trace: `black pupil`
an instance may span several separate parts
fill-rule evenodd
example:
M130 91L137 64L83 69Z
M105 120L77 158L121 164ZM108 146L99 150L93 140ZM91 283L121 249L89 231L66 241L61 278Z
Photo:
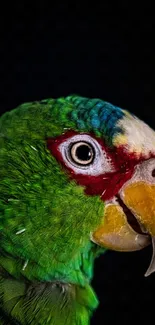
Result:
M152 177L155 177L155 169L153 169L152 173Z
M76 155L79 160L85 161L89 161L92 155L92 151L90 147L87 145L83 145L85 144L81 145L76 149Z

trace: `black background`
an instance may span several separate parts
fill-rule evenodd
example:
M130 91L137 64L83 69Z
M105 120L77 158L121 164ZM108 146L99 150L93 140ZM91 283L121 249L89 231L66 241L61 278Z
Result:
M11 109L26 101L40 100L44 98L64 96L75 93L83 96L101 98L134 113L155 128L155 121L153 83L153 5L148 1L144 4L130 7L128 1L92 3L87 2L75 4L66 2L54 4L41 1L31 3L20 1L21 2L5 3L7 8L1 8L0 49L1 58L0 63L0 113ZM151 247L142 251L133 253L123 253L109 252L97 260L95 266L95 276L93 282L93 286L100 300L100 305L94 316L91 324L143 324L149 324L154 318L154 304L155 274L145 279L144 274L148 266L151 256Z

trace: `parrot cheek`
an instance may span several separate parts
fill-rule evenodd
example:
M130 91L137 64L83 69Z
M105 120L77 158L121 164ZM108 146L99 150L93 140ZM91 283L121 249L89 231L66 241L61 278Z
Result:
M128 208L132 210L137 219L144 228L151 236L155 236L155 185L146 183L147 182L141 181L137 181L139 182L132 183L126 186L120 194L123 201Z
M150 242L149 236L137 233L130 225L127 220L127 218L121 206L115 202L105 205L105 208L103 222L100 226L91 236L91 240L98 244L98 245L103 246L109 249L119 251L134 251L139 250L147 246Z

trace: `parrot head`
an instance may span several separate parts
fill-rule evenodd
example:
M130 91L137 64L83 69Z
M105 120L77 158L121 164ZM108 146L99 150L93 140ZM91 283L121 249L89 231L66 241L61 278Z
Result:
M16 278L23 276L32 281L51 281L55 280L83 285L92 277L92 262L98 247L124 252L140 250L152 243L154 250L155 242L155 132L146 124L129 112L99 99L90 99L74 95L64 98L43 100L39 102L27 103L3 115L0 120L0 240L1 245L0 266ZM152 273L155 269L155 255L153 251L152 261L146 275Z
M95 230L90 232L90 239L95 243L106 248L118 251L134 251L142 249L148 246L152 240L153 254L150 266L145 275L148 275L155 271L155 198L155 133L149 126L132 114L127 111L114 106L106 102L99 100L82 99L77 97L69 97L77 108L71 112L70 117L76 124L77 131L68 130L61 135L55 138L48 139L47 146L51 153L67 172L70 178L83 187L86 195L95 196L99 196L104 203L104 209L100 224Z

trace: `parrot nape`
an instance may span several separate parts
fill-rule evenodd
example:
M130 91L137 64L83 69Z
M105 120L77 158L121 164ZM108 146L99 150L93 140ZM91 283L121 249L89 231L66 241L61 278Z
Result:
M98 300L91 286L95 258L108 249L118 251L134 251L142 249L152 242L153 248L153 255L151 263L146 275L152 273L155 269L155 132L145 123L129 112L100 99L85 98L75 95L53 99L49 99L22 104L15 109L2 115L0 119L0 325L9 324L27 325L31 324L66 325L88 325L92 314L98 305Z

